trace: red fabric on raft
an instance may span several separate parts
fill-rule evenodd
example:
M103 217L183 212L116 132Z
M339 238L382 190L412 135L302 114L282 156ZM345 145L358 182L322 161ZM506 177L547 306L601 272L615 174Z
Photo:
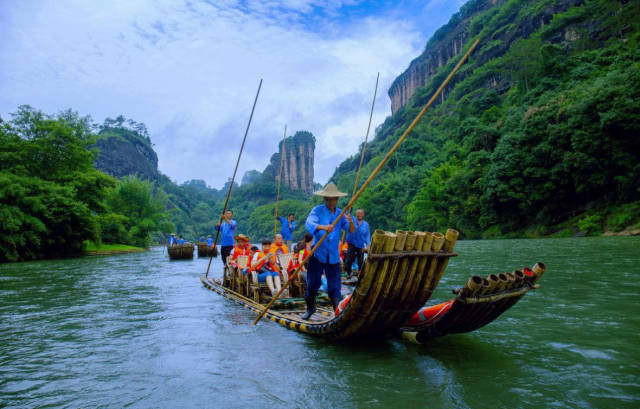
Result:
M338 305L338 306L335 311L335 316L338 316L344 309L348 303L351 297L351 294L350 294L342 300L340 302Z
M446 313L450 308L454 301L451 300L444 303L428 307L424 307L417 312L408 320L407 325L413 326L420 325L429 324Z

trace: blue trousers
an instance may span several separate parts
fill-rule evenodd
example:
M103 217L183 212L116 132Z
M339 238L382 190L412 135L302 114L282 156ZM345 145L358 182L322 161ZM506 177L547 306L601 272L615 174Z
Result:
M341 299L341 278L340 263L331 264L323 263L314 256L308 261L307 278L307 287L305 297L315 297L321 284L321 277L324 272L327 279L328 294L330 298Z

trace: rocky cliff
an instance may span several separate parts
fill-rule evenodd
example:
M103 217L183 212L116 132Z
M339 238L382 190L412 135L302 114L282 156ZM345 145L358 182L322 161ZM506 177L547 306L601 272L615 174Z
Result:
M309 131L297 131L294 136L285 138L284 152L285 156L282 173L282 178L283 184L294 190L302 190L310 194L314 188L314 163L315 137ZM283 153L283 142L279 143L279 152L274 154L271 158L270 163L265 170L265 174L268 172L277 184L280 167L280 160Z
M99 151L95 161L96 168L106 173L116 177L121 177L129 175L136 175L144 179L151 180L156 180L158 177L158 158L149 141L133 131L123 128L107 128L100 131L96 146Z
M450 20L446 25L437 30L427 44L422 54L411 62L408 68L395 79L388 91L391 102L392 113L396 113L401 108L406 105L417 89L426 85L438 74L440 68L450 63L451 59L460 54L469 39L479 34L484 38L483 46L474 56L478 67L492 59L504 54L517 39L525 38L551 21L553 15L567 10L571 7L583 4L586 0L530 1L526 10L507 0L469 0ZM487 78L487 86L493 88L508 87L501 78ZM466 75L463 69L441 95L441 99L445 98L449 90ZM483 32L484 27L496 25L496 22L502 22L503 26L498 32ZM559 40L570 40L572 33L563 33ZM476 18L479 14L485 14L480 18Z

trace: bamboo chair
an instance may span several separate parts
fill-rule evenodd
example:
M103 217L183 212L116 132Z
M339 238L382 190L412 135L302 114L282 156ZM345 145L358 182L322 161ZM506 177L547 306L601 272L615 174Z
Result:
M285 286L288 280L288 272L287 270L290 262L293 256L290 252L285 254L279 254L277 257L277 261L281 271L282 280L281 281L282 286ZM284 296L289 297L289 291L287 288L283 293Z
M245 275L241 271L249 267L249 256L243 255L236 259L237 268L235 268L236 281L238 284L238 292L246 296L249 295L249 274Z

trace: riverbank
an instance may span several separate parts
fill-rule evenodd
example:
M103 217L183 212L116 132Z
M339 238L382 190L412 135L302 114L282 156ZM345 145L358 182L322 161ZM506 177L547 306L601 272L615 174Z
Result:
M93 256L110 255L128 253L134 253L147 251L147 249L139 247L132 246L121 244L103 244L97 245L93 243L88 243L85 249L84 255L89 256Z

